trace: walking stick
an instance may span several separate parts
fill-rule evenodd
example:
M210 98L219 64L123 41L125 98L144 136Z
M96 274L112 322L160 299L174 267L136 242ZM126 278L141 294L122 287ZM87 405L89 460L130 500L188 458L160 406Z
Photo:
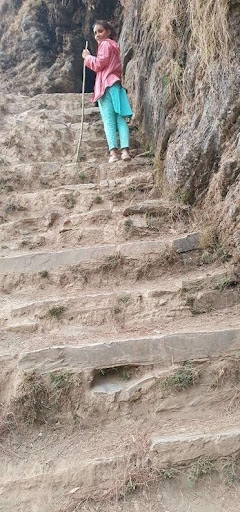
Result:
M82 141L83 131L84 113L84 95L85 91L86 73L86 69L85 60L84 58L83 71L82 90L82 108L81 121L80 132L77 150L76 162L80 161L79 160L81 143ZM85 49L88 49L88 41L86 41Z

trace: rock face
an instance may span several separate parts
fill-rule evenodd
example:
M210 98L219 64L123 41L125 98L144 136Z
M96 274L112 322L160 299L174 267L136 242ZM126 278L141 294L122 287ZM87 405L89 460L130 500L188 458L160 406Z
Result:
M209 4L195 0L185 0L179 1L165 0L160 3L154 0L133 0L125 3L125 19L121 36L121 43L124 60L125 82L132 99L137 121L156 151L159 164L160 178L163 184L175 192L180 199L193 204L196 200L203 205L208 217L221 226L221 231L234 246L239 248L239 187L238 183L240 170L239 114L240 58L239 42L240 30L240 5L238 1L213 1Z
M98 18L111 19L119 2L115 0L110 3L106 1L72 0L0 0L0 76L2 84L11 90L34 94L41 92L73 92L81 90L82 64L81 54L87 38L93 51L95 42L92 37L92 23ZM93 73L87 72L87 90L92 91L94 77Z

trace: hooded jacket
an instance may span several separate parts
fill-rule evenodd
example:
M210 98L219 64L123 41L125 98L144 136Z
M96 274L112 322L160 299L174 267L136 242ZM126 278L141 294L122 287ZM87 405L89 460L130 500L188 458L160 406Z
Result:
M121 81L122 69L121 64L120 53L120 49L118 44L114 40L110 39L106 39L99 43L98 48L97 56L96 57L89 55L85 58L85 63L87 67L96 72L96 78L93 97L92 101L94 102L103 96L106 88L111 86L118 81Z

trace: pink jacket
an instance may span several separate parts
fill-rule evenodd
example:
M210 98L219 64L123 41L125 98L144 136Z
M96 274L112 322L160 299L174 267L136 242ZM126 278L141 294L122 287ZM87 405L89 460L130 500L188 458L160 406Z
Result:
M86 66L97 73L96 76L93 99L92 98L93 103L103 96L106 88L112 86L116 81L121 81L122 67L121 69L120 50L119 45L111 39L107 39L99 43L98 48L97 56L95 57L90 55L85 58L85 62Z

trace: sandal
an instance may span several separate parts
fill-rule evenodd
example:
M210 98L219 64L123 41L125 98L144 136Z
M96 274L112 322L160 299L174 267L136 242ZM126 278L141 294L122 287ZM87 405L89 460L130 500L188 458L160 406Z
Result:
M131 157L130 156L127 152L123 152L121 155L121 160L126 161L132 160L131 159Z
M113 163L118 161L119 160L117 156L115 155L111 155L109 159L109 163Z

